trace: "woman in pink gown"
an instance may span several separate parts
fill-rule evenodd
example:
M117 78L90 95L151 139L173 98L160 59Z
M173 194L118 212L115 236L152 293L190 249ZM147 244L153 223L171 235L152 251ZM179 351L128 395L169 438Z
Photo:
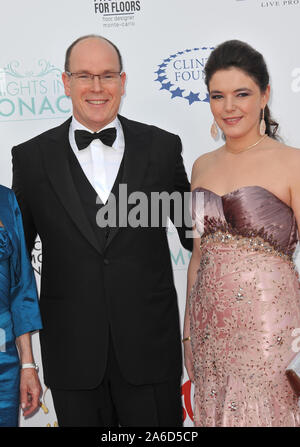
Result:
M194 421L196 426L300 426L300 410L297 397L291 388L285 374L286 367L296 354L294 330L300 327L300 293L298 277L293 260L293 255L297 244L300 221L300 150L285 145L276 139L277 124L271 120L267 104L270 92L268 71L262 55L245 43L238 41L227 41L217 47L212 53L205 67L206 81L210 96L211 109L214 119L212 135L222 131L226 143L216 150L198 157L194 165L192 175L193 216L195 224L194 248L188 271L188 288L184 330L185 363L189 377L194 383Z

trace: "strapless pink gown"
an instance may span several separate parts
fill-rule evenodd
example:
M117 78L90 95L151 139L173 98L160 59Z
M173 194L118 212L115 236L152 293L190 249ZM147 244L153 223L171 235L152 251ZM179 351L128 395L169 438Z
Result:
M300 293L298 277L292 258L298 239L297 225L292 209L269 191L259 186L249 186L240 188L222 197L204 188L196 188L193 192L193 213L198 231L205 227L200 241L202 254L196 281L190 295L190 311L191 333L195 375L194 420L196 426L300 426L300 411L297 398L290 387L285 375L285 368L296 354L293 349L293 330L300 327ZM200 191L204 196L204 223L201 219L197 205Z

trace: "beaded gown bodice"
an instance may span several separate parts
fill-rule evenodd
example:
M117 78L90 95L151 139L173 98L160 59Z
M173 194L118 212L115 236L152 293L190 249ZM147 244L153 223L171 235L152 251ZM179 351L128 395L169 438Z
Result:
M263 187L257 186L245 186L221 196L201 186L193 190L193 210L197 228L200 233L204 232L203 236L219 231L247 237L253 237L257 236L263 241L267 242L277 251L291 256L294 252L298 241L298 235L296 219L292 209L274 194ZM196 218L196 192L202 192L204 195L203 199L204 211L204 229L202 220ZM202 210L199 206L198 213Z

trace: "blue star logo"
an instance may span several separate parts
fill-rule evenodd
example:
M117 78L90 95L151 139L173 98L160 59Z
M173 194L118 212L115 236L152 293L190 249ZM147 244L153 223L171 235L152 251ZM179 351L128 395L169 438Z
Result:
M199 97L199 93L194 93L191 91L189 95L185 97L189 101L189 105L193 104L195 102L200 101Z
M175 85L170 82L164 84L163 84L162 83L160 90L170 90L171 86Z
M183 97L182 93L184 92L184 89L180 89L179 87L175 90L170 90L170 91L172 94L171 98L174 99L172 98L179 97Z
M155 74L156 72L158 76L163 73L165 73L165 70L160 69L155 72Z
M209 104L210 100L210 97L208 93L207 92L205 99L201 100L204 102L208 102Z
M159 64L155 73L158 77L154 80L160 83L160 90L164 90L169 91L171 95L171 99L178 98L185 99L191 105L197 102L205 102L209 104L210 100L208 92L203 100L202 90L196 92L191 90L189 94L184 95L184 92L188 92L192 85L197 85L193 83L196 79L191 71L196 69L190 67L190 69L181 64L181 70L186 69L185 75L189 75L189 77L185 76L181 77L180 69L177 70L175 62L176 58L187 55L189 59L193 56L189 53L202 51L206 53L202 57L208 57L207 52L214 49L213 47L197 47L189 49L172 54L167 58L163 60L163 63ZM176 72L176 81L170 82L170 76L173 69L179 71L178 76ZM198 76L198 84L204 81ZM189 87L184 88L185 84ZM177 85L180 81L180 86ZM175 85L175 86L171 91L171 89ZM201 70L202 68L197 69Z
M161 82L161 83L168 78L166 77L168 76L158 76L156 80L155 78L155 81Z

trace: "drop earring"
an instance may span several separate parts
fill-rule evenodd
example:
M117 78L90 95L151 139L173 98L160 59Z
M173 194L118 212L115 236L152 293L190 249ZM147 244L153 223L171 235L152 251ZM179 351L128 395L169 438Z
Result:
M212 138L216 140L218 138L219 134L218 128L216 123L214 119L212 126L211 124L210 134L211 133Z
M266 123L264 117L264 107L262 110L262 115L259 127L259 132L261 136L265 135L266 129Z

